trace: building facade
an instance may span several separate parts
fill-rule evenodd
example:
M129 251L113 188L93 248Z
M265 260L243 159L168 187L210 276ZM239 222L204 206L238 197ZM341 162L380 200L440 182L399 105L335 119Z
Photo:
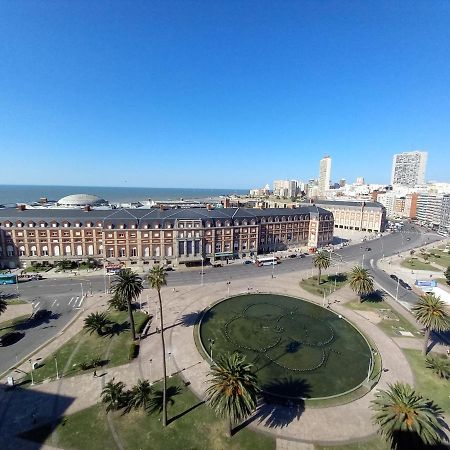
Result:
M318 192L320 196L324 196L326 192L330 188L331 172L331 159L329 156L325 156L324 158L320 160L319 172L318 187Z
M413 152L404 152L393 156L391 183L394 186L404 186L413 187L417 185L423 185L425 182L425 175L428 152L423 152L415 151Z
M283 249L302 246L314 249L327 245L332 241L334 222L333 213L313 205L306 205L300 208L266 209L224 208L210 209L202 208L164 209L52 209L0 208L0 267L11 268L33 262L54 261L63 259L82 260L90 257L112 263L121 262L127 265L154 261L161 262L185 263L206 260L249 256Z
M442 232L450 232L450 194L439 194L435 195L429 194L420 194L417 196L416 217L418 221Z
M386 209L382 204L375 202L340 201L322 200L315 202L316 205L333 213L334 219L334 227L336 228L372 232L384 232L386 224Z

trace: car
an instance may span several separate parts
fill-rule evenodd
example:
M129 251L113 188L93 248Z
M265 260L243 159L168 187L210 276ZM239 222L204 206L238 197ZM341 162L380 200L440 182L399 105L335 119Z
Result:
M390 278L396 281L398 281L399 280L397 276L393 274L392 275L391 273Z
M222 267L222 263L218 262L215 262L211 265L215 268Z
M164 270L167 272L176 270L172 267L168 266L169 267L165 267Z
M366 251L371 251L371 249L372 248L368 247L367 246Z
M252 264L252 261L250 260L244 260L243 263L245 265Z
M306 254L303 253L299 254L300 259L301 258L306 258L304 257L308 255Z
M408 237L405 239L408 241L410 241L410 238Z
M296 258L297 256L297 254L291 254L287 257L292 258Z
M411 290L411 288L409 284L405 282L401 279L399 279L399 283L404 289Z

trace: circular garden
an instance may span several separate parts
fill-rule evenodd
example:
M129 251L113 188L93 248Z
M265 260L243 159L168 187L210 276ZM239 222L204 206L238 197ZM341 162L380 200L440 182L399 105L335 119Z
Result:
M310 302L293 297L271 294L250 294L232 297L215 304L204 313L199 326L199 337L205 351L209 356L212 348L213 360L224 353L236 351L246 355L246 361L253 364L260 386L265 393L278 397L295 399L304 398L320 398L337 396L356 388L367 379L371 364L371 350L366 340L354 326L333 312Z

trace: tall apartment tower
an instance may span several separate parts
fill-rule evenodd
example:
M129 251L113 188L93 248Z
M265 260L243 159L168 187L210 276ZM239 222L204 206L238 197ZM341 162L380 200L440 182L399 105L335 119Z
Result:
M393 160L391 182L392 185L413 187L425 183L425 173L428 154L427 152L414 151L412 152L405 152L394 155Z
M327 155L322 159L320 161L319 176L318 185L319 195L324 196L326 191L328 190L330 185L331 171L331 158Z

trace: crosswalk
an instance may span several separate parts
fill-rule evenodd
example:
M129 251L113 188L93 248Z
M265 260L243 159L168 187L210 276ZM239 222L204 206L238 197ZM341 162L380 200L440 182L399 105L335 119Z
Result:
M72 309L76 309L76 310L80 309L86 297L86 295L85 295L80 298L79 296L73 297L72 297L68 303L68 306L72 306Z

